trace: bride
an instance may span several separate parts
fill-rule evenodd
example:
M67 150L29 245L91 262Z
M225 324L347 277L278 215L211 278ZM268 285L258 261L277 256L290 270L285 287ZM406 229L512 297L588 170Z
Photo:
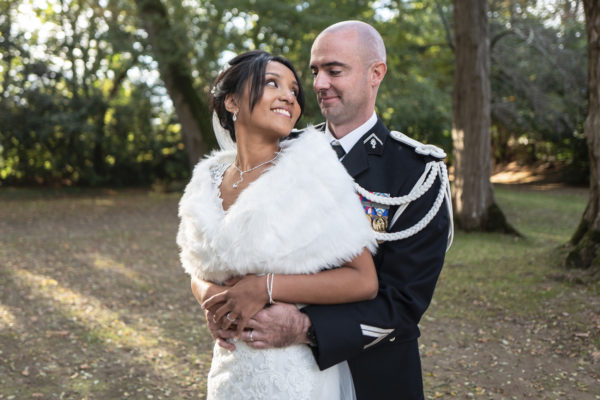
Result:
M214 315L214 321L226 329L231 327L241 333L249 319L262 308L276 302L323 304L353 302L372 298L377 294L378 284L371 254L376 249L376 242L352 182L322 133L310 128L293 138L287 138L304 110L304 95L297 73L286 59L261 51L251 51L238 56L229 62L230 66L217 77L211 95L211 105L215 115L216 132L225 131L228 135L217 135L222 148L197 164L179 205L180 226L177 237L182 265L191 278L229 284L202 305ZM207 399L324 399L351 399L354 395L350 372L345 362L320 372L308 345L297 345L279 349L257 350L235 340L236 350L230 351L215 345L207 387Z

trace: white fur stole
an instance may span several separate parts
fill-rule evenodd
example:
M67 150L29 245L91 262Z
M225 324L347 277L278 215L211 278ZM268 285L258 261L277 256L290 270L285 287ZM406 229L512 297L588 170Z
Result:
M366 247L373 253L376 249L374 235L354 188L353 181L337 158L322 132L309 128L296 139L282 141L280 155L273 165L243 191L227 212L223 211L219 189L211 176L211 168L221 164L229 164L235 160L235 151L217 151L197 164L179 205L180 224L177 238L183 268L192 276L220 283L233 276L269 272L289 274L318 272L322 269L339 266L355 257Z

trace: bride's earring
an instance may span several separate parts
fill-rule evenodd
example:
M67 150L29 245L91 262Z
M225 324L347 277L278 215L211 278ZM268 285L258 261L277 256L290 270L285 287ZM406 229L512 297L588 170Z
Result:
M237 112L238 111L234 112L232 118L232 119L234 123L237 119Z

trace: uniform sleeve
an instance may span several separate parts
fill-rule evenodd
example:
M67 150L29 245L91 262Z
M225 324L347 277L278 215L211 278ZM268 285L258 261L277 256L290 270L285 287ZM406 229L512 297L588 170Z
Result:
M319 367L325 369L337 363L354 357L364 351L393 342L413 340L419 336L418 322L430 303L444 260L447 242L449 225L449 215L446 207L442 206L435 217L422 231L407 239L382 243L375 257L380 288L375 299L360 302L334 305L313 305L305 307L302 311L308 315L314 327L318 345L313 351ZM408 207L392 231L401 230L416 223L430 208L439 190L439 181L426 194Z

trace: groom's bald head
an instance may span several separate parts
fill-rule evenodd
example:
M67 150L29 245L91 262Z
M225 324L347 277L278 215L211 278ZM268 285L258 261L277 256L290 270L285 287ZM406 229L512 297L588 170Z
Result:
M323 30L315 39L315 43L324 36L335 33L348 33L355 41L357 53L360 54L366 66L376 62L381 62L386 63L386 49L382 38L375 28L365 22L354 20L340 22L332 25Z

